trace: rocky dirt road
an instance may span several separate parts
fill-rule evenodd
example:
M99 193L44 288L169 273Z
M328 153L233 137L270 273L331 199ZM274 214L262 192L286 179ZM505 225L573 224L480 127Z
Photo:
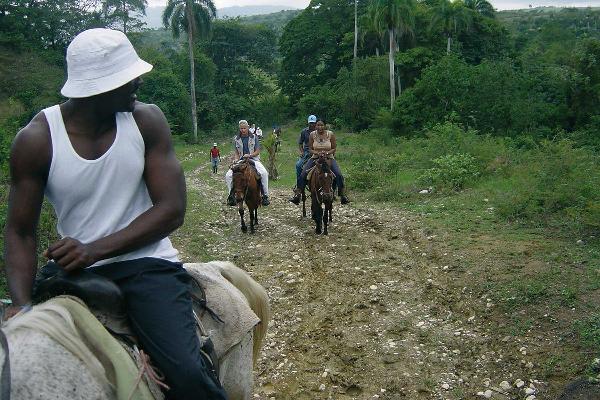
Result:
M546 384L537 380L539 371L534 354L546 345L536 337L498 336L495 324L484 317L495 304L469 286L469 272L461 265L461 254L449 254L443 245L443 240L420 226L417 218L397 209L376 206L357 198L349 205L334 204L333 222L328 237L315 235L313 222L300 216L300 208L288 202L289 191L272 190L272 205L259 209L259 226L256 234L244 234L240 231L237 209L225 206L222 174L210 175L205 168L188 173L188 189L198 196L198 203L190 207L210 207L215 217L195 227L195 233L185 232L176 241L195 235L204 240L207 258L232 260L266 288L270 296L273 316L264 348L256 369L255 399L461 399L482 398L505 399L545 399L549 391Z

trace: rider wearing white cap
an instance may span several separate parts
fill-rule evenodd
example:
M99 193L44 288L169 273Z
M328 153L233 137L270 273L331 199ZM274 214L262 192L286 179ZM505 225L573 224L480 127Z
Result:
M15 138L10 156L11 182L5 237L5 262L12 305L6 312L9 317L28 307L32 299L36 269L36 231L44 194L52 204L57 216L57 230L61 239L51 244L43 254L50 260L40 273L47 277L64 270L66 279L83 269L112 280L122 291L129 319L142 347L164 374L170 389L165 393L168 399L225 399L225 392L200 350L188 287L190 279L167 236L183 223L186 205L185 177L173 149L168 121L157 106L138 102L135 94L142 82L141 75L150 71L152 66L139 58L130 42L122 32L106 29L90 29L77 35L67 49L68 78L61 92L69 100L41 111Z
M262 202L262 206L268 206L270 203L268 196L268 172L260 161L260 152L261 148L259 139L256 135L249 132L249 123L245 120L240 120L238 124L239 128L239 132L233 139L235 160L240 160L244 158L249 158L253 160L255 167L261 178L262 189L263 193ZM227 203L231 206L235 206L235 200L233 196L232 184L233 178L233 172L230 168L226 174L225 179L228 191L228 196Z

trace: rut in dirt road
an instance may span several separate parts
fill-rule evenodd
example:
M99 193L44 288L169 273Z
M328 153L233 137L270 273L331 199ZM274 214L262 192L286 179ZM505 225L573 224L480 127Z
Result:
M369 205L358 200L344 207L335 201L329 236L314 235L314 222L307 218L301 218L301 208L288 202L289 190L271 188L271 206L258 209L259 224L256 234L243 234L240 229L237 208L225 206L224 174L209 175L204 167L188 174L188 189L199 192L207 204L219 209L220 218L197 229L211 233L212 241L207 251L216 258L229 259L248 272L267 289L271 300L273 318L256 372L255 397L286 399L394 399L398 398L417 399L514 398L520 398L526 388L539 395L545 391L545 385L535 380L535 368L523 362L523 344L507 344L493 337L480 318L490 305L473 294L468 287L452 292L446 290L446 284L460 265L460 256L439 254L434 237L426 235L412 216L391 208ZM514 386L518 379L524 380L522 388Z

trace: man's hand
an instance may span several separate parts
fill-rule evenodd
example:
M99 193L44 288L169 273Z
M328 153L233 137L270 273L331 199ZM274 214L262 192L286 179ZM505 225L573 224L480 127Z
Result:
M32 308L30 304L23 306L16 306L12 305L8 306L4 309L4 312L2 317L4 322L5 321L6 321L14 316L20 312L24 310L26 311Z
M244 154L242 157L242 158L247 159L251 157L251 155L249 154Z
M66 237L54 243L44 252L44 256L53 260L62 267L65 271L70 272L90 266L97 261L97 255L94 251L92 246L88 244L84 244L77 240L69 237Z

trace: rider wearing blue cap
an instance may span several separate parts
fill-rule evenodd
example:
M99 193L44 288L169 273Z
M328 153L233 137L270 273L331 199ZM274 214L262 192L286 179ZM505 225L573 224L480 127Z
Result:
M299 205L301 193L298 189L302 186L300 182L303 167L310 157L309 143L310 133L316 129L317 116L311 114L308 118L308 126L303 129L300 134L298 140L299 158L296 164L296 185L294 189L294 196L288 201Z

